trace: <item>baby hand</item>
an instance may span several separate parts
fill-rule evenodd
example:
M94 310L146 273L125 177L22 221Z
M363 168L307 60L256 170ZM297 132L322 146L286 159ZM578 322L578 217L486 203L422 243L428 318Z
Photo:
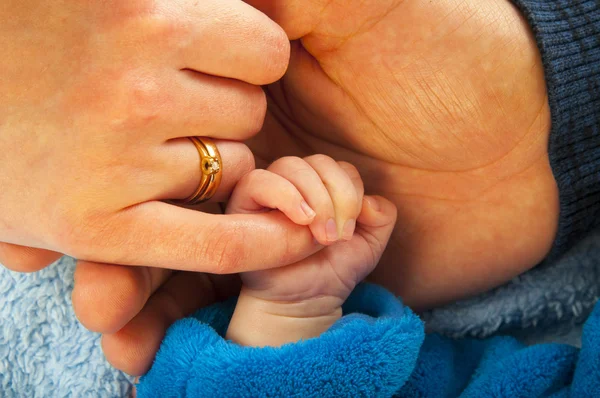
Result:
M254 212L277 209L295 223L308 226L318 242L326 247L302 261L285 267L242 274L243 287L227 334L228 338L245 345L276 345L317 336L329 328L341 315L341 306L356 285L374 269L388 241L395 222L396 210L392 203L380 197L363 197L363 184L358 171L350 164L336 161L322 154L302 159L290 157L279 159L266 170L257 170L248 174L236 187L227 208L227 213Z
M308 225L316 240L323 245L328 245L342 239L349 240L352 236L355 228L356 220L362 206L363 184L358 172L350 163L336 161L324 155L315 155L303 159L296 157L284 157L271 164L267 170L257 169L249 173L239 181L234 190L227 207L227 213L254 213L272 209L277 209L283 213L292 221L300 225Z

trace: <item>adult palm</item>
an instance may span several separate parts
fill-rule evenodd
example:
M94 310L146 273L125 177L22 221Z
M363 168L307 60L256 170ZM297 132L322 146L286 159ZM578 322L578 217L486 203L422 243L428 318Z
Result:
M507 0L385 0L370 2L358 0L292 0L286 1L254 0L248 1L282 25L293 41L290 67L282 81L268 87L269 113L262 133L250 143L259 157L266 161L289 154L302 156L318 152L355 164L363 175L367 193L385 195L399 207L398 223L382 261L370 278L400 294L412 306L422 309L494 287L538 263L548 253L558 224L558 193L548 160L547 144L550 127L550 115L540 56L534 40L518 10Z

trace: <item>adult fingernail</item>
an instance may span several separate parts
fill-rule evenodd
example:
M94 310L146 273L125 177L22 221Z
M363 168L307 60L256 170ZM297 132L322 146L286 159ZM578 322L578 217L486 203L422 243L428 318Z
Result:
M328 241L333 242L338 240L338 236L336 224L334 219L329 219L326 224L325 228L326 236Z
M380 207L378 202L375 198L371 197L364 197L364 199L368 204L374 211L380 211Z
M352 238L355 228L356 224L356 220L352 219L350 219L344 224L342 238L343 236L343 239L348 241Z
M302 210L309 219L311 219L315 217L316 215L315 211L304 201L302 201L300 205Z

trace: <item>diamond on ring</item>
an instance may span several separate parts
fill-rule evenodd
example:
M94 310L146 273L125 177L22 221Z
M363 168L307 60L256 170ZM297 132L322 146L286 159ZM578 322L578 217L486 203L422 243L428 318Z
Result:
M219 159L218 159L214 157L207 157L203 159L203 170L204 174L212 175L218 173L220 170L220 164Z
M203 137L192 136L188 138L194 145L197 150L200 157L200 162L199 162L201 177L200 181L195 191L186 198L173 201L172 202L177 204L194 205L207 201L213 196L218 189L221 179L223 167L218 149L214 142L209 138Z

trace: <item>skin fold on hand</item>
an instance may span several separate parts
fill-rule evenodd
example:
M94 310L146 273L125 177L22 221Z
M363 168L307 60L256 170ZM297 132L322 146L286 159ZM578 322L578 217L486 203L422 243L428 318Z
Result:
M145 255L161 266L188 265L189 256L197 257L199 237L187 214L172 208L155 235L157 208L105 222L106 214L129 207L121 192L129 192L135 203L154 198L184 197L195 188L197 155L187 143L173 138L201 132L227 140L243 140L261 128L265 97L249 86L276 81L287 65L289 48L279 29L261 20L261 37L268 38L266 46L250 47L257 26L231 21L228 39L256 51L258 66L208 57L200 49L205 40L196 2L165 3L144 1L91 3L8 0L0 4L0 46L6 53L0 64L0 184L5 192L15 192L18 202L1 196L0 239L6 241L0 255L19 261L23 246L27 252L21 270L38 270L63 252L94 260L79 262L74 300L78 314L90 313L85 322L104 334L103 347L112 364L134 375L147 371L167 327L176 319L238 290L238 279L166 272L155 268L113 266L110 262L142 264ZM555 233L558 214L558 195L548 162L547 144L550 119L540 55L527 24L508 0L412 1L249 0L251 4L281 25L293 41L290 66L283 80L266 88L269 111L260 135L248 143L264 164L286 155L304 156L319 152L356 165L365 181L366 192L390 198L399 209L398 222L386 252L371 279L389 288L418 310L487 290L534 266L548 251ZM241 176L253 166L247 148L229 151L235 165L225 167ZM280 238L285 231L274 227L282 220L262 216L257 232ZM257 106L242 118L237 110L224 119L221 112L249 102ZM124 240L113 233L142 225L151 218L153 228L134 235L123 232ZM104 235L132 253L116 253L110 244L98 247ZM206 108L215 120L198 111L201 103L222 104L222 108ZM197 87L207 87L227 100L220 103ZM132 104L144 104L132 118L122 118ZM236 55L236 47L223 43L218 54ZM249 225L244 217L228 226L237 231ZM218 125L222 120L239 122L240 131ZM165 97L160 87L175 87L182 90ZM27 65L8 61L33 58L30 54L41 55ZM49 249L34 257L26 246ZM84 181L98 181L102 184L80 189ZM304 239L312 239L308 231L293 229ZM123 33L134 30L138 35L121 41ZM230 77L216 83L209 73ZM64 236L75 236L84 241L66 241ZM107 111L114 119L101 119ZM188 227L173 230L181 222Z
M550 115L540 53L525 21L510 1L489 0L451 1L328 1L322 0L277 2L254 0L249 2L281 24L293 41L289 70L282 80L268 87L269 111L262 133L249 143L265 164L283 155L305 156L316 151L353 164L361 171L367 193L383 195L397 204L399 220L387 250L370 279L391 289L416 309L425 309L490 289L533 267L547 255L556 232L558 217L558 192L549 164L547 144L550 128Z
M7 0L0 3L0 141L0 263L16 271L35 271L46 266L64 253L79 259L73 296L75 312L87 328L104 334L103 343L108 359L120 368L139 375L148 368L168 325L237 286L234 278L225 278L228 288L200 273L194 278L157 267L220 274L282 265L301 259L318 249L309 231L273 214L222 216L175 206L165 200L184 198L194 191L200 179L199 154L186 136L212 136L221 152L224 174L214 201L226 200L238 179L254 167L254 158L243 141L261 129L266 111L266 96L260 86L278 80L288 67L290 43L282 29L265 15L239 0L178 1L150 0L83 2L60 0ZM170 293L191 290L197 295L193 299ZM146 333L133 333L141 323ZM198 294L198 286L213 286Z

